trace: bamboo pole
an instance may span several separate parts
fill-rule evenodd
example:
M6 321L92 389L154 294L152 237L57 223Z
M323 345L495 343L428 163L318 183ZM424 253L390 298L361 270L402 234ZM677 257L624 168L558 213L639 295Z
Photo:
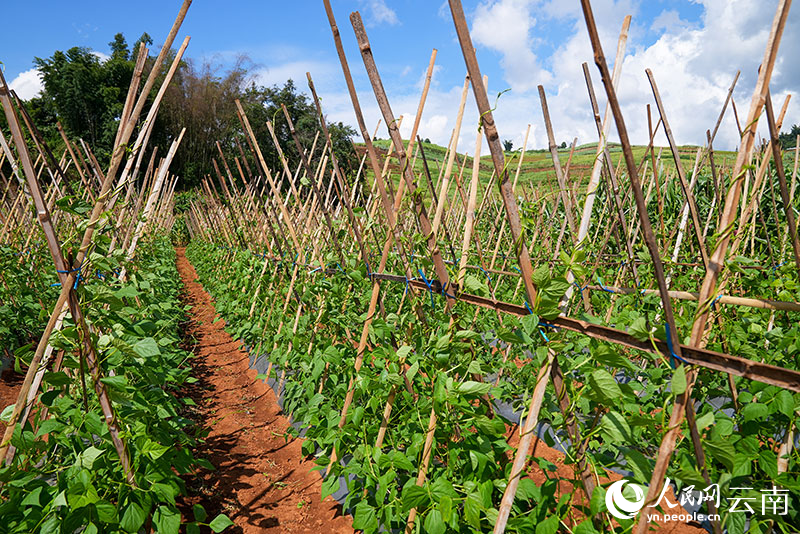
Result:
M746 165L751 159L755 138L757 121L765 102L769 83L775 62L780 41L792 0L781 0L778 5L754 91L743 137L732 172L733 179L728 192L720 224L719 240L709 260L709 267L699 293L699 304L696 311L689 345L700 347L704 344L704 336L719 275L722 270L732 232L741 192L741 184ZM687 389L683 394L678 396L672 410L668 430L662 439L645 501L646 505L654 502L663 487L667 467L673 453L685 411L685 406L690 403L692 386L696 377L696 370L691 368L687 374ZM648 529L645 517L640 517L634 530L635 534L643 534Z

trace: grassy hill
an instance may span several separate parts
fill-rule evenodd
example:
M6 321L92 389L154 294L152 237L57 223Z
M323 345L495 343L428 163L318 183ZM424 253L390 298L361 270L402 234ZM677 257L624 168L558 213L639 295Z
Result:
M519 178L519 184L525 186L534 186L548 190L556 187L555 172L550 152L546 149L533 149L525 152ZM570 148L558 149L558 155L563 170L570 160L568 183L575 188L575 181L579 182L579 190L586 186L596 154L596 143L589 143L576 147L570 159ZM424 142L422 148L434 183L438 183L439 172L446 163L446 148L437 144ZM472 172L473 158L458 153L454 164L453 175L459 172L460 168L464 167L462 185L466 189ZM698 146L687 145L679 147L680 157L684 169L689 176L694 166ZM658 172L674 174L675 166L669 147L655 147L656 157L663 149ZM728 151L714 152L715 164L718 168L729 168L733 163L737 153ZM492 173L493 167L490 155L483 155L480 164L480 179L483 184L488 183ZM516 172L521 150L504 153L512 179ZM608 148L616 169L623 164L620 144L611 143ZM381 150L381 162L383 163L390 141L386 139L379 139L373 144ZM635 146L633 150L638 165L645 156L645 146ZM415 172L419 173L424 170L422 154L418 151L414 164ZM367 162L366 167L368 183L372 183L373 176ZM356 145L360 155L366 150L362 142ZM393 157L389 167L399 170ZM399 179L399 173L394 171L393 177L396 184Z

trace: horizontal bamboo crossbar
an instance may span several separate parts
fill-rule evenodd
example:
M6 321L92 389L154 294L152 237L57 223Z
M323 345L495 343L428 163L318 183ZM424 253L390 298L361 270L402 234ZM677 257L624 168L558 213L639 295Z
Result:
M774 300L720 295L713 299L715 303L783 311L800 312L800 303ZM601 290L614 293L625 294L632 294L639 293L647 295L652 294L656 294L657 290L647 289L623 288L611 286L601 286L589 285L588 288L594 290ZM669 291L670 297L676 299L698 301L698 292L678 291Z
M680 344L683 359L692 364L773 385L800 393L800 372L702 348ZM650 352L659 352L669 357L671 353L666 342L656 339L642 341L623 331L605 326L593 324L582 320L562 316L550 321L553 326L629 347ZM470 294L458 292L452 293L453 289L448 288L448 293L454 295L456 299L484 308L496 310L520 317L531 314L527 307ZM402 276L385 274L372 274L376 279L406 283L420 290L429 290L438 294L442 294L442 285L436 280L428 280L430 287L423 281L409 280Z

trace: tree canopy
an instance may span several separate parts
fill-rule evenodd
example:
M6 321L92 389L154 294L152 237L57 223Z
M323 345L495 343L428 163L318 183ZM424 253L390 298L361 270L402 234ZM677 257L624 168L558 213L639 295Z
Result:
M267 163L272 171L280 171L282 165L266 125L267 120L273 121L276 136L293 170L301 161L280 105L286 105L304 149L310 150L319 127L319 121L313 101L299 90L291 79L282 85L266 86L258 84L252 63L243 57L226 69L217 68L206 62L199 65L191 59L182 61L161 105L151 138L149 150L158 145L160 154L164 154L171 140L185 127L186 133L171 167L171 172L180 175L183 188L197 184L205 175L216 176L212 160L220 158L215 143L219 142L235 177L239 175L233 157L244 153L247 163L241 162L242 166L260 174L236 112L235 100L240 99ZM110 56L104 56L81 46L57 52L47 58L35 58L34 63L40 73L44 87L41 95L26 102L26 106L50 147L57 150L64 146L55 124L60 122L69 138L85 140L102 162L109 158L136 59L122 33L117 33L109 44ZM344 171L349 174L356 168L357 162L351 139L356 130L339 122L328 124L335 151ZM152 44L152 39L144 32L132 50L138 50L139 43ZM317 154L325 148L324 139L320 138L316 146ZM146 64L145 75L150 69L155 58L149 57ZM166 61L162 77L170 64ZM155 97L157 83L150 97Z
M780 142L783 149L791 149L796 146L797 138L800 134L800 125L795 124L791 128L789 132L784 132L779 135Z

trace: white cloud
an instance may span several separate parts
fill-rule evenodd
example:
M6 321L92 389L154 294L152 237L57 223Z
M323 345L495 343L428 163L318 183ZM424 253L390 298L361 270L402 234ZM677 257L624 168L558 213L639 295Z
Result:
M362 0L362 5L364 5L367 15L367 22L369 26L374 26L382 24L395 25L401 24L395 11L386 5L385 0Z
M704 144L706 130L713 128L736 70L742 70L735 97L740 120L744 120L774 12L774 0L768 8L757 9L744 0L702 0L705 11L700 20L688 23L675 14L662 12L655 20L637 21L638 0L593 0L595 16L607 60L612 64L623 16L634 15L618 93L629 134L634 144L648 143L646 104L650 104L654 122L659 118L644 68L652 69L676 140L680 144ZM532 124L528 148L545 148L547 141L536 84L545 86L557 144L578 137L579 143L595 142L597 136L580 63L588 62L601 111L606 101L580 9L551 0L499 0L479 5L472 17L474 44L498 52L504 76L489 80L489 100L494 106L496 94L511 85L512 91L501 95L493 112L501 139L510 139L516 148L521 147L527 125ZM312 71L327 119L357 125L349 97L344 87L339 64L294 58L257 74L257 83L282 83L290 76L305 93L305 71ZM437 66L418 133L441 145L447 145L456 119L463 81L445 83ZM396 65L396 74L402 81L383 79L395 117L404 116L401 132L405 139L410 134L417 109L426 64ZM800 65L791 56L800 46L800 9L790 14L771 86L777 112L787 93L800 87ZM541 66L532 36L543 24L558 24L566 29L564 41L555 48L546 70ZM355 68L356 83L365 120L371 135L381 115L367 79ZM470 89L458 145L459 151L473 153L479 115ZM738 144L737 129L729 107L714 145L718 149L734 149ZM800 98L792 98L784 126L800 122ZM655 42L643 43L646 30L655 25L663 33ZM387 137L385 124L381 124L378 137ZM664 146L667 141L661 133L655 143ZM462 62L446 69L462 68Z
M9 84L10 89L14 90L21 99L28 100L39 95L39 94L44 88L37 69L34 68L21 73L12 80Z
M698 24L683 20L674 12L664 11L650 23L651 29L658 29L662 34L653 44L643 45L644 21L637 21L638 3L634 0L594 0L593 5L595 18L607 60L611 69L622 19L627 14L634 15L618 92L629 135L634 143L643 144L648 141L646 107L650 103L655 123L658 113L645 69L653 70L674 136L679 144L705 144L705 131L713 128L736 70L743 72L734 95L740 119L744 121L774 13L775 1L767 7L742 0L702 0L704 12ZM596 133L581 65L588 62L601 112L605 105L605 95L593 57L582 12L555 1L499 0L490 4L481 4L475 12L473 38L476 44L500 52L505 80L512 85L513 92L501 97L495 116L501 137L513 139L516 146L520 146L525 122L532 122L532 146L546 147L541 108L535 89L537 82L545 85L557 143L575 137L582 143L595 141ZM771 86L776 109L780 106L786 94L800 86L800 66L792 57L794 50L800 49L800 11L790 12ZM530 35L539 24L571 25L572 30L552 55L550 72L539 71ZM715 142L717 149L734 149L738 144L738 132L729 106ZM799 122L800 105L795 97L790 104L784 126ZM657 144L667 144L661 133L656 139Z
M310 72L316 88L319 89L319 86L328 82L337 73L336 65L320 61L308 60L298 60L284 63L271 67L260 69L254 74L254 81L258 84L267 86L278 85L283 85L288 79L292 79L300 92L309 93L307 81L306 72Z
M491 49L501 54L501 64L504 70L505 78L511 85L514 90L524 91L532 89L541 84L550 83L552 75L541 67L537 57L531 49L532 43L531 33L537 23L531 12L532 2L525 0L500 0L492 3L483 3L478 6L475 12L471 34L475 43Z
M108 54L101 52L93 50L92 49L91 54L95 55L101 62L105 62L112 57Z
M680 18L678 11L674 10L663 10L659 15L655 17L650 26L650 29L654 31L671 31L680 30L689 26L688 22Z

